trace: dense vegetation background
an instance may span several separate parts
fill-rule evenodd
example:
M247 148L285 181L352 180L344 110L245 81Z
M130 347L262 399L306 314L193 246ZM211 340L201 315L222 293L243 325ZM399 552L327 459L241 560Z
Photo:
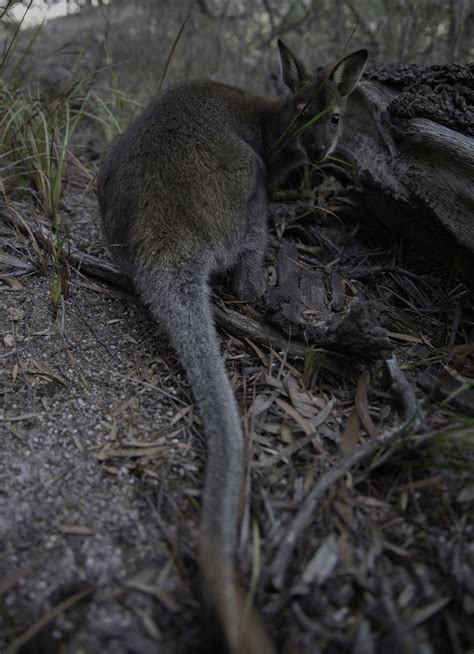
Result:
M432 64L448 61L467 63L474 55L474 7L470 0L355 0L218 0L149 0L96 2L10 1L4 1L3 29L13 29L24 8L31 4L30 12L38 18L49 11L88 12L96 22L91 24L94 40L103 39L119 76L123 76L133 91L145 96L160 81L169 55L181 30L180 43L173 54L168 73L169 79L175 81L197 77L209 77L261 89L271 87L270 73L276 70L276 58L271 45L278 34L316 65L336 60L345 50L366 47L372 58L398 63Z

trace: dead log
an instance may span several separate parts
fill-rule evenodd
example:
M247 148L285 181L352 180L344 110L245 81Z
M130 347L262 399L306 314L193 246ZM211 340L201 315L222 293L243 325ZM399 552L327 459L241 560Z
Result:
M472 286L474 278L474 66L443 65L423 68L414 65L402 66L373 64L368 79L360 85L350 98L340 147L341 155L359 169L355 181L358 201L362 204L365 214L407 238L423 253L442 263Z

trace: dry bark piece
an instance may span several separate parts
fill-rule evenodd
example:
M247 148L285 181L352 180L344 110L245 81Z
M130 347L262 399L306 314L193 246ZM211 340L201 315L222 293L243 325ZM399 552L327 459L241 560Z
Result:
M354 406L351 411L344 428L340 443L340 449L342 454L346 456L350 454L356 449L359 438L360 430L359 416L355 406Z
M370 78L397 88L400 92L389 106L389 113L395 123L417 117L426 118L467 135L474 136L474 65L444 64L423 68L415 64L402 65L371 62L367 73Z
M422 68L415 66L387 66L373 65L371 78L360 85L350 97L343 136L340 143L341 154L358 167L358 199L367 214L391 229L403 235L423 252L459 274L471 285L474 278L474 225L472 218L474 207L474 108L474 66L445 65Z
M330 345L339 351L344 351L350 354L369 360L386 357L392 350L386 331L378 325L372 310L367 302L355 298L343 313L334 315L328 322L320 339L326 345ZM314 328L308 328L308 336L316 341L316 334Z
M335 275L322 269L315 270L301 264L299 260L297 244L293 241L283 240L279 248L276 261L277 283L273 288L269 289L265 298L268 319L292 337L303 339L311 345L330 346L337 350L369 360L386 357L392 349L384 329L379 326L373 311L363 299L358 298L352 299L339 294L336 303L337 313L333 305L332 289L335 281ZM343 284L339 281L338 286L343 289Z

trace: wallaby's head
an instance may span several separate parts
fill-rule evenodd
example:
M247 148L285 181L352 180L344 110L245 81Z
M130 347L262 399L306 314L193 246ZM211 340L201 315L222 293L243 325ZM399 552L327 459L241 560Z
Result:
M342 59L329 71L314 73L308 70L305 64L298 59L280 39L278 43L280 54L283 80L291 92L288 100L292 107L293 118L288 131L288 138L297 140L295 144L308 162L317 163L321 162L336 148L341 129L341 125L347 97L354 91L362 75L367 61L368 54L366 49L357 50Z

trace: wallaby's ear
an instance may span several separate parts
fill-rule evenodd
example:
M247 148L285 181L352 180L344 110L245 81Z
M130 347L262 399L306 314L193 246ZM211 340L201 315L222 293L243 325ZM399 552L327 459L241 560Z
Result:
M333 80L341 96L348 96L353 92L359 82L367 62L368 54L367 49L362 49L354 52L345 57L334 67L329 76L329 79Z
M278 42L283 80L293 93L296 92L301 82L307 75L305 66L290 50L279 38Z

